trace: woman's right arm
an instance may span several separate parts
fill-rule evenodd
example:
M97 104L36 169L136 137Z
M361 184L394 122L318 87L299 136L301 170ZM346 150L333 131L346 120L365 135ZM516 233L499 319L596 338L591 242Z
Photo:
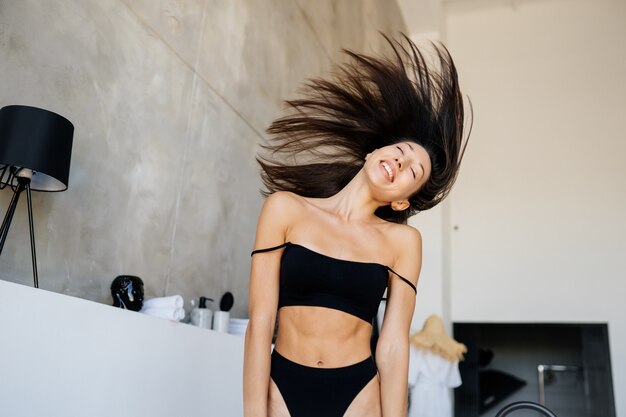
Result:
M243 385L244 393L244 417L267 417L270 371L270 365L271 343L275 325L278 301L279 285L279 271L282 249L270 252L258 253L252 256L249 292L249 321L245 336ZM271 195L265 201L258 221L254 249L260 249L273 247L284 243L289 222L290 202L292 198L289 194L279 192Z

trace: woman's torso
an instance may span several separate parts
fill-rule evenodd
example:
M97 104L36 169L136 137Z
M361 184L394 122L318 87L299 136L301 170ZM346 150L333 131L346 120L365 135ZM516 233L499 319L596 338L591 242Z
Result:
M380 279L384 280L383 291L389 276L384 266L393 265L394 255L389 239L395 225L382 221L347 223L325 209L323 199L307 199L300 197L303 209L293 216L285 241L295 244L304 255L309 251L320 258L317 262L326 262L362 275L354 277L348 285L355 285L354 291L380 291ZM332 368L351 365L371 356L370 340L372 332L372 325L367 314L356 314L343 303L330 308L313 305L288 305L280 307L278 315L278 331L275 348L284 356L302 365ZM368 311L372 312L372 301L375 302L374 313L382 295L382 290L377 300L373 301L371 293L366 301L361 297L348 302L369 304ZM283 253L283 257L292 255ZM293 249L287 246L286 251Z

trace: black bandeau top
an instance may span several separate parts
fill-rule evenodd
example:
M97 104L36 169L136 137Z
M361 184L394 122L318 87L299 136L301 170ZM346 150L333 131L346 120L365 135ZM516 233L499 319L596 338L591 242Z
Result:
M362 262L339 259L324 255L297 244L287 242L277 246L253 251L251 255L275 250L285 247L280 264L280 284L278 308L285 306L316 306L336 309L355 316L367 322L372 323L387 285L389 277L388 272L391 272L405 282L416 292L416 287L409 281L399 275L387 266L377 263Z

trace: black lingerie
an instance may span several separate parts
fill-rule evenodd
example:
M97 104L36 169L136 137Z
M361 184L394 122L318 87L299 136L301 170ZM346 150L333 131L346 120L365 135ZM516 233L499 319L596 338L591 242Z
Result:
M278 308L285 306L320 306L339 310L355 316L371 323L377 311L388 282L389 276L387 272L391 272L402 280L416 292L415 286L409 281L399 275L390 268L379 263L361 262L335 258L314 251L304 246L289 242L277 246L253 251L251 255L275 250L285 247L280 264L280 284Z
M336 368L319 368L304 366L289 360L274 350L271 357L271 377L279 390L284 400L291 417L342 417L354 399L361 391L377 374L377 369L372 357L352 365Z
M357 317L367 322L372 323L389 280L389 271L408 284L416 292L416 286L383 264L338 259L316 252L301 245L287 242L281 245L253 251L252 255L276 250L284 247L280 263L278 308L289 306L316 306L336 309ZM270 376L280 391L291 417L341 417L359 393L378 373L372 356L356 364L338 368L315 368L299 364L284 357L274 350L271 361Z

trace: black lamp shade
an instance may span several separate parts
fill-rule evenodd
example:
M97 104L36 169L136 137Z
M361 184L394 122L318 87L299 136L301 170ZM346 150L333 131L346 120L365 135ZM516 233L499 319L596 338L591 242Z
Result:
M30 188L35 191L62 191L67 190L69 175L74 126L69 120L55 113L42 109L28 106L16 105L10 105L0 109L0 165L31 169L34 173L31 180ZM15 176L9 176L12 180L16 183ZM4 175L1 180L7 181Z

